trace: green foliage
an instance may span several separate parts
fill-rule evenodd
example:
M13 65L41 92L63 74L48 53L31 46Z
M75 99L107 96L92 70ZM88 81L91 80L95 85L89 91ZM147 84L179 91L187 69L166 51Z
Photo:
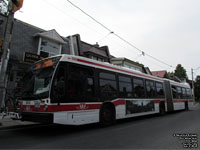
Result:
M174 72L167 72L169 78L173 78L174 76Z
M174 75L183 80L184 79L188 79L188 78L185 68L184 70L184 66L183 68L181 64L178 64L176 67L174 74Z
M200 102L200 76L197 76L195 80L194 86L195 88L194 89L195 97L195 101Z

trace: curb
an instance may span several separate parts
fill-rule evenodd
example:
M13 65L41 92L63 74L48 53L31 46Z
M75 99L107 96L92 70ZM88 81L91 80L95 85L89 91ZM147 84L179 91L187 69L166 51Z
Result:
M8 129L12 129L24 127L26 128L27 127L35 126L39 124L40 123L30 122L23 121L11 120L2 120L2 122L0 122L0 130Z
M36 124L31 124L33 125L19 125L7 126L3 126L1 127L0 125L0 132L1 130L12 129L18 129L24 127L26 128L27 126L27 128L30 127L34 126Z
M32 124L22 125L18 125L10 126L0 127L0 131L10 130L25 129L36 127L47 126L54 125L52 124L46 124L34 123Z
M195 103L194 102L193 107L197 107L200 106L200 103Z
M40 125L44 125L42 124L38 124L40 123L36 124L32 123L34 124L20 125L6 126L0 126L0 131L5 130L19 129L22 128L24 129L29 128Z

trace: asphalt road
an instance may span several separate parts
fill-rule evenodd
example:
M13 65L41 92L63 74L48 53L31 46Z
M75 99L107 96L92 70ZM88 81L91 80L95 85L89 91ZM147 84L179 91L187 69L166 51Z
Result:
M36 148L45 149L184 149L184 142L186 146L192 146L197 147L195 149L200 149L200 106L194 109L189 111L181 111L170 114L163 116L155 115L140 117L118 121L116 125L104 128L99 127L98 124L87 125L83 126L79 126L47 125L41 125L27 126L23 128L5 129L0 130L0 149L38 149Z

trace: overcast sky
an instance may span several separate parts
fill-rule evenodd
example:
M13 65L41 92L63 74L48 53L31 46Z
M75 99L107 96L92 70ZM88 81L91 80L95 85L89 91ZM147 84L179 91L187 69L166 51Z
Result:
M196 68L200 67L200 10L200 0L70 0L75 4L114 32L122 37L141 50L166 63L175 67L177 64L181 64L187 71L189 78L191 78L191 68L197 69ZM112 34L103 28L70 4L67 0L61 0L57 1L53 0L36 0L32 1L28 0L24 0L23 8L15 14L16 18L23 21L41 28L47 30L55 29L60 35L65 36L76 34L80 34L82 40L91 44L98 42L100 46L108 45L111 54L117 57L125 57L141 63L149 67L151 71L160 70L174 71L175 68L165 65L154 60L147 56L141 56L141 53ZM195 71L195 75L200 75L200 69Z

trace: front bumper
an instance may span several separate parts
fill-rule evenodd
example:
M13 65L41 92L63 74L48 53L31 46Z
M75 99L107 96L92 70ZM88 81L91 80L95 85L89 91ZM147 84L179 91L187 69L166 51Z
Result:
M20 119L23 121L30 121L34 122L47 123L53 123L53 113L43 113L29 112L22 112L21 115L22 118Z

